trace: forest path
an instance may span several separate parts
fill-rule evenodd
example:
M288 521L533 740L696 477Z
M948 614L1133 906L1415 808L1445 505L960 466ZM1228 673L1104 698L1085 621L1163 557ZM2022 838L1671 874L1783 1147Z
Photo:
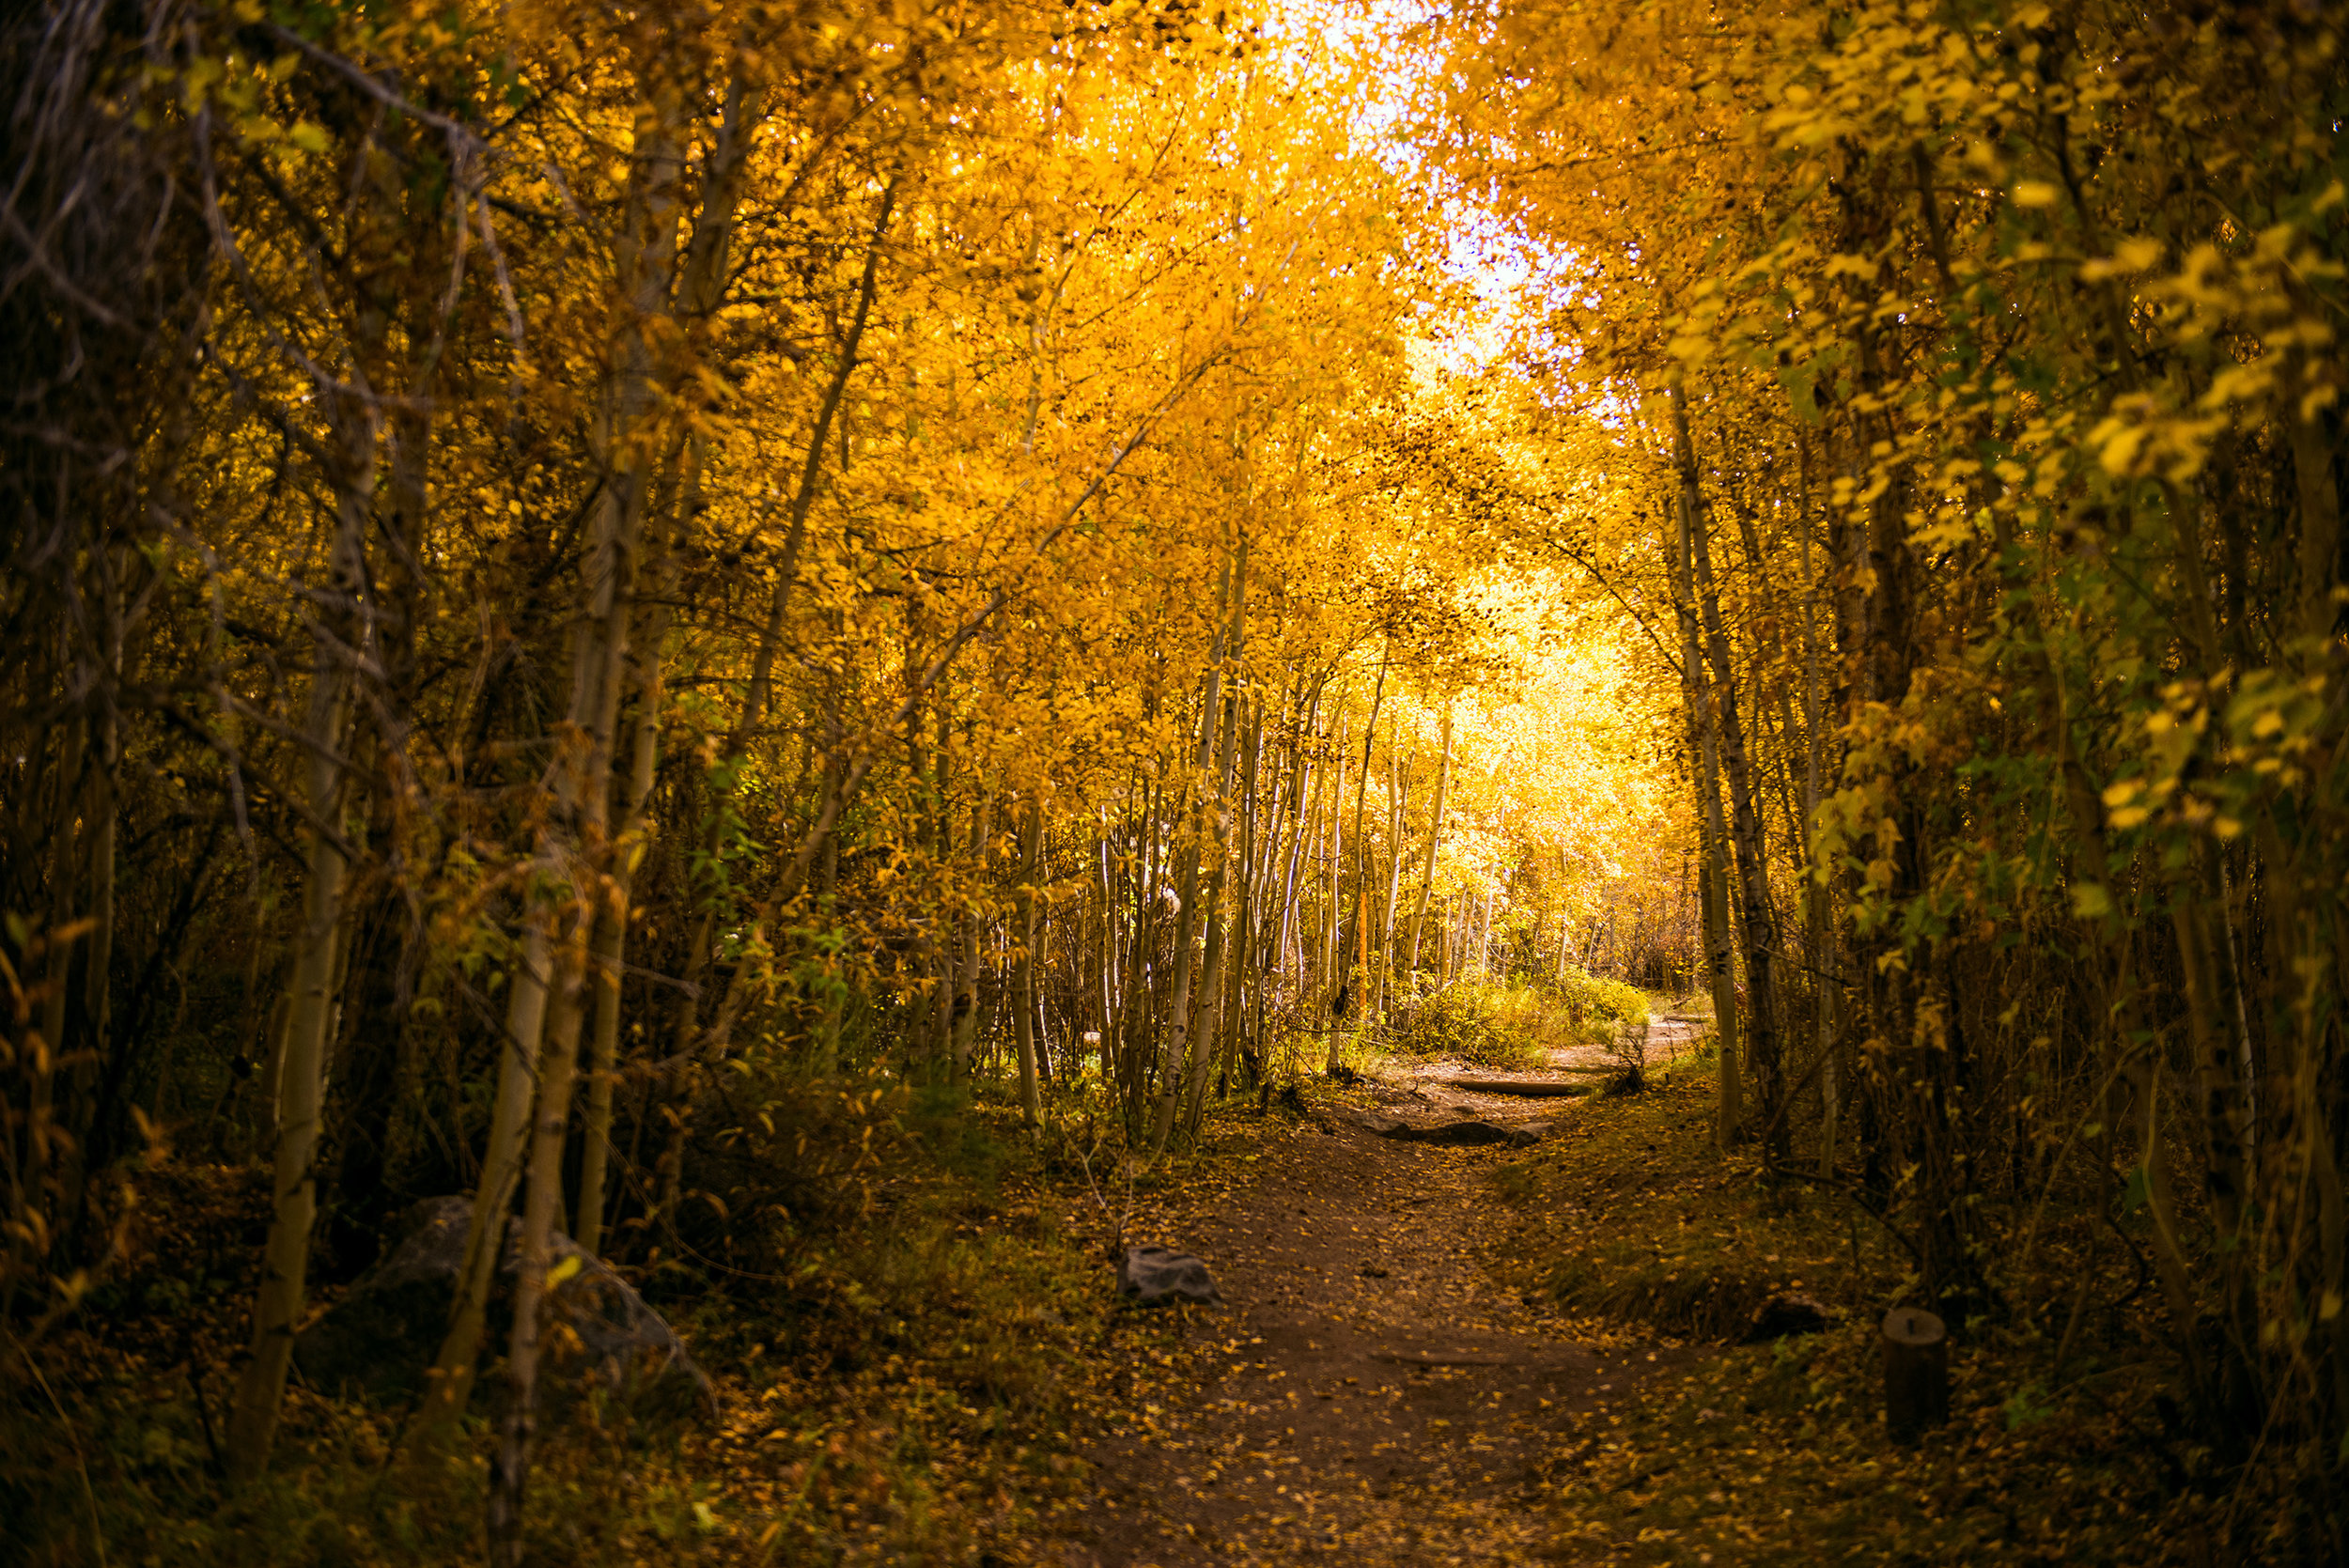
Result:
M1548 1516L1537 1480L1542 1464L1560 1445L1565 1417L1624 1398L1641 1378L1688 1359L1687 1353L1608 1342L1548 1317L1491 1276L1485 1260L1506 1243L1511 1211L1496 1199L1490 1178L1510 1151L1397 1142L1378 1137L1337 1113L1313 1117L1262 1149L1252 1182L1182 1221L1183 1234L1154 1237L1202 1254L1226 1299L1222 1310L1185 1309L1184 1345L1168 1367L1139 1366L1132 1397L1133 1428L1091 1445L1096 1487L1055 1542L1034 1544L1018 1560L1102 1568L1345 1560L1378 1564L1504 1563L1548 1560L1563 1521ZM1558 1102L1517 1101L1490 1119L1528 1121L1575 1113Z

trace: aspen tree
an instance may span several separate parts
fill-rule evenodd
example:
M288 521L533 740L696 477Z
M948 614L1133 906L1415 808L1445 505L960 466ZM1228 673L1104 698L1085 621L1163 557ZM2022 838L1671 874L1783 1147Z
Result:
M1292 968L1291 986L1298 995L1305 994L1306 981L1301 900L1305 891L1299 880L1306 841L1314 828L1323 770L1313 767L1313 741L1315 737L1322 682L1316 680L1305 703L1292 746L1288 849L1280 899L1278 932L1274 953L1275 967L1285 962Z
M1379 955L1377 967L1377 993L1382 1013L1393 963L1395 925L1402 873L1404 829L1410 752L1407 747L1398 754L1391 733L1389 761L1389 820L1387 830L1387 877L1380 925Z
M617 816L619 841L611 873L611 903L599 913L590 966L596 988L575 1240L591 1256L600 1251L621 1011L621 979L633 883L647 848L645 815L655 780L670 622L665 594L658 594L629 656L637 668L636 708L622 753L628 759ZM737 213L746 188L754 134L765 116L766 88L739 70L729 76L723 109L705 163L703 199L685 247L676 285L676 313L688 321L707 320L720 306L733 250ZM708 436L695 430L684 439L675 529L679 532L703 510ZM760 649L772 668L770 641ZM870 285L863 285L858 298L869 303ZM752 686L763 689L765 681L754 674Z
M1240 660L1246 596L1247 536L1240 532L1221 578L1217 629L1212 641L1201 708L1198 747L1190 773L1190 810L1177 897L1181 900L1168 1018L1172 1028L1161 1049L1150 1141L1154 1157L1164 1150L1182 1100L1193 1037L1194 944L1205 928L1210 966L1221 955L1220 928L1216 924L1227 854L1225 800L1237 724L1237 700L1225 698L1224 668ZM1207 908L1200 910L1198 879L1201 862L1213 849ZM1213 975L1201 989L1201 1002L1213 995Z
M304 737L309 753L308 804L311 819L302 916L284 1037L272 1173L272 1209L247 1365L239 1381L228 1422L227 1455L232 1480L251 1483L266 1469L279 1421L295 1331L303 1316L311 1234L317 1206L314 1157L321 1129L334 973L343 916L347 858L341 837L346 778L343 755L352 677L345 651L348 625L338 633L321 617L315 635L316 661ZM351 408L345 411L348 470L342 480L331 542L330 571L334 593L352 603L364 591L364 515L376 460L372 411Z
M1710 560L1709 533L1693 448L1688 429L1685 388L1672 389L1673 428L1681 482L1681 515L1713 684L1706 700L1712 736L1730 792L1734 816L1733 831L1750 1003L1745 1018L1749 1060L1760 1079L1761 1111L1774 1137L1782 1139L1782 1064L1780 1058L1774 962L1776 940L1750 761L1735 699L1735 677Z
M1699 899L1719 1057L1716 1130L1717 1145L1726 1152L1740 1137L1743 1118L1741 1064L1738 1058L1738 1015L1735 993L1733 941L1727 913L1727 850L1719 803L1717 753L1694 596L1693 548L1685 503L1674 508L1678 528L1672 586L1680 622L1687 711L1690 732L1688 752L1701 815L1703 846L1699 868Z
M1036 1016L1039 1001L1036 983L1038 933L1037 891L1043 879L1043 800L1040 794L1031 794L1022 829L1014 991L1015 1022L1019 1092L1023 1118L1031 1127L1041 1124L1042 1110L1038 1085Z
M1441 749L1425 846L1423 852L1423 875L1412 919L1410 951L1407 973L1415 976L1420 966L1421 936L1432 892L1436 862L1440 847L1446 796L1453 758L1453 723L1454 699L1447 694L1441 723Z

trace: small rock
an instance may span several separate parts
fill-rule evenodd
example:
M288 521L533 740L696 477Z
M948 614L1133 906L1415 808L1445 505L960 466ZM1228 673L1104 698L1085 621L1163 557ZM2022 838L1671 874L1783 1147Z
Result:
M1746 1344L1756 1344L1792 1336L1823 1331L1831 1325L1831 1313L1825 1305L1809 1296L1790 1294L1774 1296L1762 1306L1750 1327L1738 1343Z
M1158 1246L1128 1248L1118 1272L1119 1296L1134 1304L1145 1306L1178 1297L1202 1303L1221 1303L1221 1297L1203 1260L1194 1255Z

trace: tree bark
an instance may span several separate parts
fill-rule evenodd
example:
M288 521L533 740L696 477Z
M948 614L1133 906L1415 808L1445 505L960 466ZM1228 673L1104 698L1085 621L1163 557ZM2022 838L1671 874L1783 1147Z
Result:
M1191 1051L1185 1092L1184 1125L1196 1126L1224 1019L1224 979L1229 952L1238 927L1222 907L1232 856L1230 815L1231 783L1240 727L1241 695L1237 691L1228 695L1216 769L1216 795L1212 846L1214 861L1206 904L1206 945L1197 1019L1191 1033Z
M1750 766L1735 699L1735 673L1710 560L1709 532L1687 417L1685 392L1676 386L1672 392L1674 429L1681 480L1683 525L1689 538L1707 652L1716 682L1715 732L1731 798L1738 902L1743 930L1749 1001L1747 1022L1750 1058L1759 1080L1761 1113L1774 1144L1772 1157L1782 1155L1787 1130L1782 1110L1783 1083L1774 970L1776 941L1765 851Z
M1682 636L1684 695L1688 715L1690 761L1697 789L1703 849L1699 873L1699 903L1719 1053L1716 1134L1717 1145L1725 1152L1738 1138L1743 1115L1732 940L1726 911L1726 836L1721 818L1713 728L1699 639L1688 523L1685 506L1681 509L1673 586Z
M272 1165L273 1207L253 1325L251 1358L238 1384L228 1425L226 1461L232 1483L248 1483L265 1471L277 1429L293 1343L305 1301L306 1265L317 1207L313 1160L320 1130L347 864L340 831L346 779L342 752L351 694L348 625L334 631L321 619L313 637L317 662L303 737L308 753L306 790L312 821L306 856L303 908L283 1055ZM342 410L346 459L352 466L341 482L330 561L333 596L354 606L364 591L366 505L376 469L375 425L372 411Z
M1032 794L1023 831L1021 880L1018 907L1020 937L1016 962L1015 1004L1018 1066L1023 1120L1031 1128L1041 1124L1041 1108L1038 1082L1035 1017L1038 1001L1036 987L1037 891L1042 879L1042 796Z
M1387 884L1376 975L1376 1014L1383 1017L1393 953L1402 865L1402 843L1410 757L1408 749L1399 758L1391 735L1390 762L1390 795Z
M1224 611L1210 649L1214 663L1209 673L1194 778L1190 846L1185 850L1183 896L1186 904L1178 932L1174 989L1169 1013L1175 1032L1165 1051L1151 1137L1154 1157L1165 1149L1185 1093L1196 1037L1192 1027L1193 942L1204 919L1208 975L1198 1001L1203 1017L1216 999L1223 944L1219 909L1228 857L1228 808L1229 778L1237 725L1238 696L1224 696L1223 669L1227 663L1237 666L1242 651L1248 542L1244 530L1237 538L1220 605ZM1213 853L1206 908L1195 920L1190 903L1197 896L1200 858ZM1203 792L1212 783L1211 801Z

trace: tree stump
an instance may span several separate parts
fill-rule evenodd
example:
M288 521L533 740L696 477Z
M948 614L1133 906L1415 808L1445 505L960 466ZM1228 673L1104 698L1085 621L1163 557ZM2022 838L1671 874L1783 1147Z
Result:
M1948 1415L1947 1328L1937 1316L1916 1308L1897 1308L1885 1316L1882 1327L1887 1417L1891 1437L1898 1443L1913 1443L1924 1431L1946 1422Z

